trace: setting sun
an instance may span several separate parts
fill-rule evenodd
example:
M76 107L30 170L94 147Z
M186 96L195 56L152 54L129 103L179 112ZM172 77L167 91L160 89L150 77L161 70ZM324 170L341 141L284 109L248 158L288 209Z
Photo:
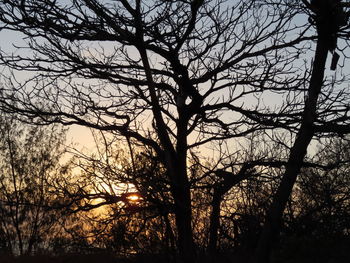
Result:
M127 196L126 199L133 202L138 201L140 201L141 197L137 194L131 194Z
M141 195L137 192L128 192L130 193L125 193L121 195L121 200L122 198L123 202L130 203L137 203L141 201L142 199Z

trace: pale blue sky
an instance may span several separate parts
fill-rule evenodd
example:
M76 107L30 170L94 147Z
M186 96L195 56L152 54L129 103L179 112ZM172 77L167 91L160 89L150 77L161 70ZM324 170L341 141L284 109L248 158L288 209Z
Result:
M81 147L85 147L89 149L93 148L94 144L91 134L90 129L84 128L74 125L70 129L68 136L67 142L73 142L80 143ZM16 51L11 44L19 45L20 46L23 40L23 36L16 32L12 32L3 30L0 34L0 48L5 51L11 52ZM301 16L296 22L304 22L305 16ZM269 101L273 104L275 100L280 99L276 95L276 98ZM6 71L0 68L0 72L6 75ZM24 78L27 76L25 74L21 74L22 78ZM305 59L309 59L310 57L306 55Z

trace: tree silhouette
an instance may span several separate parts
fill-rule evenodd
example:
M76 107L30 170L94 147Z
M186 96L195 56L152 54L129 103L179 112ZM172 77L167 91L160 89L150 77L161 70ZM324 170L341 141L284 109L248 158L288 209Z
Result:
M204 144L241 137L270 125L269 122L257 124L256 120L261 118L266 107L259 99L253 107L246 101L259 97L262 91L289 90L299 86L304 80L304 75L292 74L299 70L289 65L303 52L303 47L287 49L313 37L305 35L304 25L292 25L288 22L298 13L287 5L263 8L255 1L240 1L233 3L222 1L122 1L109 3L92 0L62 2L49 0L29 1L5 0L0 5L1 29L18 31L25 36L29 53L19 51L15 54L1 53L1 62L16 72L31 72L27 81L18 84L13 77L1 91L1 107L8 111L17 112L33 123L48 123L77 124L112 132L152 148L160 162L164 165L170 184L170 191L175 203L174 211L178 236L178 248L184 262L193 262L195 253L191 223L191 186L187 170L188 151Z
M275 195L267 216L265 224L256 251L254 262L270 262L270 255L271 247L279 234L282 216L283 212L303 163L304 158L306 155L308 146L315 135L323 136L321 135L328 132L346 133L348 125L349 117L347 113L347 105L343 110L342 103L339 98L332 100L333 90L327 91L327 85L325 85L325 70L328 51L332 52L335 57L339 56L334 53L337 46L338 37L342 37L348 29L348 15L345 10L345 7L341 1L326 1L303 1L306 9L310 15L310 22L315 26L317 33L317 38L316 47L309 86L306 93L303 112L301 116L300 125L297 130L295 139L291 148L284 175ZM330 68L335 70L334 60ZM339 96L343 91L338 92L335 96ZM325 110L323 103L327 105ZM329 130L329 126L334 127Z
M25 121L40 124L61 123L65 125L76 124L98 129L125 138L129 145L139 145L153 153L146 156L154 158L165 171L156 175L159 181L144 174L137 178L144 188L148 182L139 178L152 178L154 189L168 188L167 197L173 201L178 249L184 262L194 262L195 256L192 210L194 199L191 195L199 185L214 176L213 192L212 237L210 247L215 248L220 203L224 195L237 183L259 170L260 166L285 167L285 173L272 203L256 253L259 261L268 261L270 244L278 234L283 211L304 161L307 148L313 138L331 134L343 135L349 132L348 94L341 84L347 81L346 77L324 78L328 51L333 55L331 70L339 68L339 54L347 46L337 38L348 38L347 2L335 1L272 1L182 1L128 1L108 2L93 0L54 1L50 0L31 1L5 0L0 3L0 27L3 31L12 30L24 36L24 41L15 53L0 52L1 63L11 71L0 91L0 105L5 111L18 113ZM290 148L289 160L273 159L268 155L255 159L244 158L237 164L221 164L200 177L192 178L189 162L191 153L211 144L231 143L258 132L263 133L262 137L271 139ZM317 42L311 71L303 61L303 54L308 54L313 39ZM290 143L279 140L280 131L287 131L293 134ZM307 13L310 21L299 21L296 16ZM19 75L27 73L26 80L20 81ZM235 165L240 167L234 171L227 169Z
M3 244L2 250L8 250L7 252L13 255L29 255L38 250L48 248L48 240L54 236L53 233L58 234L60 228L58 223L63 216L61 211L52 209L56 200L51 188L50 183L53 179L62 176L59 161L63 154L64 150L62 143L64 139L64 130L58 128L57 125L53 127L41 127L25 125L15 120L14 116L10 117L2 113L0 117L0 130L1 134L0 143L1 150L0 159L1 174L0 179L0 238Z

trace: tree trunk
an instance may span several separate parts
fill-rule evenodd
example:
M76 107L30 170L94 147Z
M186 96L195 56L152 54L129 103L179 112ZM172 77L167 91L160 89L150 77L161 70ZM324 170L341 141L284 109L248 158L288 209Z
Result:
M174 210L177 235L177 246L181 262L186 263L194 263L196 258L192 227L192 213L190 185L187 173L187 165L186 146L186 142L181 142L177 148L177 153L167 151L166 156L166 163L168 176L171 181L171 191L174 201L175 206Z
M220 222L220 208L222 197L222 196L216 189L214 192L212 203L212 209L210 217L210 221L209 236L208 251L212 262L213 260L214 262L217 251L218 230Z
M266 263L270 262L270 256L272 245L277 239L280 231L282 215L293 188L294 184L302 166L304 158L306 154L308 146L314 134L313 124L316 118L317 100L319 96L323 82L326 59L327 59L328 47L325 41L325 39L319 36L317 44L310 83L304 109L302 121L300 128L293 146L291 149L290 155L282 181L275 195L266 219L265 224L254 255L253 262L258 263Z
M178 247L180 255L182 262L187 263L195 263L195 250L193 238L192 225L191 196L189 184L187 177L186 171L182 169L174 169L178 172L175 178L176 182L174 183L173 190L173 195L175 203L175 217L178 236Z
M182 262L187 263L194 263L195 261L195 253L193 237L192 233L191 218L192 218L191 213L191 208L188 208L188 205L183 206L183 204L181 208L177 203L176 207L177 206L175 213L176 219L176 224L178 232L178 243L179 251Z
M225 179L218 186L214 187L213 199L211 203L212 209L210 217L209 235L208 250L210 257L210 261L215 262L216 260L217 251L218 231L220 224L220 208L223 196L233 187L243 180L251 176L253 173L249 169L253 167L247 163L241 167L240 171L236 174L229 172L221 170L215 171L216 175Z

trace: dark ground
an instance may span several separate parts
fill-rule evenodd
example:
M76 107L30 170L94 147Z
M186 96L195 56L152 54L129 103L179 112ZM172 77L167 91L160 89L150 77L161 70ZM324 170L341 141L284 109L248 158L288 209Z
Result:
M309 240L295 239L291 239L286 242L277 250L273 253L271 263L350 263L350 239L330 239ZM118 258L108 254L96 253L94 254L69 254L58 256L43 255L15 257L3 255L0 254L0 263L166 263L173 262L168 255L137 255L131 258ZM242 253L222 253L215 258L215 263L247 263L248 259L252 252L244 252ZM198 262L203 263L209 263L207 255L199 256Z

